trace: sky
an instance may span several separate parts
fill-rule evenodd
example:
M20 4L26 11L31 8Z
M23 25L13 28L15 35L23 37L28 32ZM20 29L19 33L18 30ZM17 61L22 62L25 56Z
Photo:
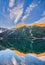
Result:
M26 24L39 23L44 23L45 25L45 0L0 0L0 27L8 28L13 27L19 24L25 23Z

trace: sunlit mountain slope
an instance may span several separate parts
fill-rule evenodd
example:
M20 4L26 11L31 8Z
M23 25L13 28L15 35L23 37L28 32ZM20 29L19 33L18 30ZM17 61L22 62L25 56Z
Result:
M24 26L27 26L27 24L19 24L14 28L20 28Z
M35 23L31 24L20 24L15 27L16 28L20 28L24 26L36 26L45 27L45 24L38 23Z
M31 24L31 26L36 26L45 27L45 24L41 24L37 23L38 24Z

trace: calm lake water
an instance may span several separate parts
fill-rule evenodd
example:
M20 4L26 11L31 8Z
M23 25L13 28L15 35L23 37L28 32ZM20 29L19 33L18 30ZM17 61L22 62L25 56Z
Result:
M5 40L0 40L0 50L2 50L3 48L3 50L7 48L11 49L18 50L25 53L30 53L28 52L34 53L32 52L37 53L45 52L45 40L41 39L34 39L36 40L30 39L6 39L8 40L3 39Z

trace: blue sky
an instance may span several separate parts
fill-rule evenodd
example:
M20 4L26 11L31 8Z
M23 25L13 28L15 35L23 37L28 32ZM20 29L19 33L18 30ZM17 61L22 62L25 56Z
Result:
M38 23L44 23L45 25L45 0L0 0L0 27L7 27L5 28L13 27L19 24L23 23L27 24Z

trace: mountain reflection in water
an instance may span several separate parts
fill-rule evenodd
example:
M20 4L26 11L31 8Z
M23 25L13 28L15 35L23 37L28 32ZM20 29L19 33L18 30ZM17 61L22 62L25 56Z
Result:
M16 50L26 53L31 53L29 52L34 53L40 53L45 52L45 40L39 39L32 40L30 39L7 39L5 40L0 40L0 50L3 50L7 48L14 50Z

